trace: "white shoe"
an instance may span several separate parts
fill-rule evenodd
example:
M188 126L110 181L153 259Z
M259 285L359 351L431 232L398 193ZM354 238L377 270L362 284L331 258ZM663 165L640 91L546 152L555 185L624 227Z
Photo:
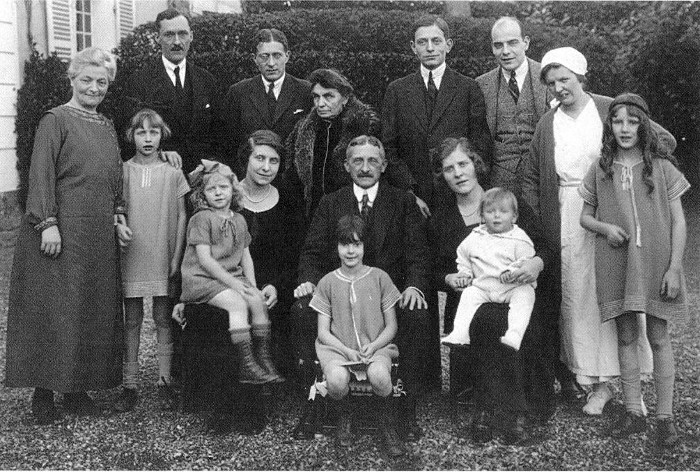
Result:
M598 416L602 414L604 408L608 401L612 399L612 393L606 383L599 383L587 397L587 402L582 409L585 414L589 415Z

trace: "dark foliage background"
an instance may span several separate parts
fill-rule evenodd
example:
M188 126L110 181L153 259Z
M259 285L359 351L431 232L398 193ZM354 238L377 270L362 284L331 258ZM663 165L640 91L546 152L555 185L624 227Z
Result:
M447 17L455 45L448 58L449 65L466 76L475 77L496 66L490 48L490 29L494 20L501 15L515 15L522 20L531 39L529 56L537 60L550 48L569 45L581 50L589 62L589 88L592 92L613 96L623 91L637 91L649 101L653 117L673 132L679 141L680 159L699 142L700 94L700 3L682 2L471 2L471 17ZM411 23L424 12L443 13L447 7L445 2L355 2L247 0L244 4L247 13L240 15L207 14L193 19L194 38L190 54L191 60L213 73L224 90L237 81L256 73L252 57L254 32L261 27L275 27L284 31L290 42L292 55L287 67L293 75L304 77L317 67L333 67L348 75L360 99L379 108L388 83L413 71L417 64L409 46L412 35ZM18 138L17 148L21 185L19 199L24 202L31 149L35 128L43 111L69 100L69 83L65 76L66 65L55 57L44 58L35 53L26 64L24 84L19 92L16 127ZM158 52L155 23L150 23L136 28L133 34L123 39L116 52L120 58L117 77L101 107L103 113L112 117L115 105L121 98L127 77ZM694 162L683 162L693 181L696 173Z

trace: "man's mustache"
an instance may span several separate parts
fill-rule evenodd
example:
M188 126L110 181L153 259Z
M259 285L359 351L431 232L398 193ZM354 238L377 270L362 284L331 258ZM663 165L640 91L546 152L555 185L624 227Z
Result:
M372 173L363 173L361 172L357 174L359 178L363 178L365 177L369 178L374 176L373 175Z
M175 52L179 51L183 51L184 50L183 46L179 45L172 45L171 47L171 51L175 51Z

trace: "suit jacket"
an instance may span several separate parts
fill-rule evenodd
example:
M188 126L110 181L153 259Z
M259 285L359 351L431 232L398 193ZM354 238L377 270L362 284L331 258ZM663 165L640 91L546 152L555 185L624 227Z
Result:
M502 76L501 68L500 66L478 77L476 81L483 93L486 105L486 120L493 139L495 138L497 110L495 106L498 102L498 98L499 83ZM549 95L547 88L540 80L541 64L527 57L529 69L527 78L529 85L527 83L523 86L531 86L534 93L535 113L535 124L546 113L549 108L549 103L553 97Z
M162 149L178 151L183 160L183 170L187 172L192 171L203 157L220 161L223 156L221 144L223 133L223 125L220 120L219 108L221 104L221 95L213 75L188 60L186 70L185 89L189 80L192 86L192 113L189 126L184 136L175 136L161 142ZM120 135L123 136L133 114L145 107L152 108L162 116L167 124L175 121L173 106L175 90L159 56L131 76L126 91L125 96L119 108L118 116ZM123 146L123 158L131 157L134 146Z
M223 109L223 116L227 124L227 156L230 164L234 163L238 148L247 135L257 130L264 129L273 131L281 137L283 144L298 120L305 116L311 110L313 103L310 92L312 87L308 81L297 78L287 73L278 98L274 116L269 116L266 91L260 75L240 81L230 87L225 99ZM280 169L284 169L284 163L281 163Z
M415 198L409 193L393 187L386 183L380 182L377 196L370 211L371 227L370 235L365 243L365 254L372 252L375 258L373 265L387 272L396 286L402 291L407 287L412 286L427 294L429 269L430 266L426 223L415 202ZM343 216L349 214L359 214L358 204L351 184L322 197L309 228L299 262L299 283L310 282L316 284L326 274L339 267L340 263L337 250L337 241L335 233L338 220Z
M444 73L431 120L428 122L425 98L425 85L419 71L394 81L388 86L384 99L382 113L383 141L389 161L388 176L393 184L404 189L411 189L420 197L430 203L433 199L433 167L431 163L430 150L436 148L447 137L467 137L488 165L491 160L492 142L486 121L486 109L483 94L475 81L454 71L448 67Z

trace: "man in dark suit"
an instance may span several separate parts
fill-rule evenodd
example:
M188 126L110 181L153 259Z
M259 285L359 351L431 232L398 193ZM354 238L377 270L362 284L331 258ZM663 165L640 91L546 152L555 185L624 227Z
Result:
M390 164L388 174L392 183L402 188L411 190L416 196L416 200L424 216L430 216L429 208L439 200L433 184L433 170L431 166L430 151L435 148L447 137L467 137L486 163L490 164L491 140L485 118L485 107L483 95L475 81L458 73L446 66L445 59L453 45L447 23L441 18L427 14L414 23L414 39L411 43L411 48L421 62L420 70L393 82L387 88L382 109L383 139Z
M489 179L492 186L504 187L518 193L518 171L521 163L528 158L530 144L538 120L549 108L549 102L553 97L549 96L545 85L539 80L541 64L525 56L529 46L530 38L523 34L521 22L512 17L502 17L494 23L491 34L492 40L492 50L498 62L498 67L480 76L476 80L484 95L486 106L486 118L494 143L493 163Z
M187 55L193 36L188 17L173 8L157 14L156 23L160 26L157 41L161 47L162 55L131 76L126 91L125 98L120 107L118 129L125 130L133 113L145 107L152 108L160 114L171 129L172 137L161 142L161 149L169 151L177 151L182 159L183 172L187 173L194 169L202 158L219 160L222 156L221 145L222 126L217 109L221 101L220 92L213 75L187 60ZM125 158L131 157L133 148L123 146Z
M239 147L244 138L254 131L261 129L271 130L280 136L284 142L298 120L307 114L312 107L311 86L309 82L295 77L285 72L286 64L291 57L286 36L278 29L261 29L256 36L256 48L253 59L261 74L241 81L229 87L224 104L224 116L227 121L227 151L229 163L233 165ZM280 168L284 168L283 162Z
M349 144L344 165L354 183L322 197L309 229L299 263L299 285L293 294L299 299L293 306L292 318L297 325L299 333L297 344L302 359L315 359L314 342L316 335L316 315L307 305L319 280L340 265L334 234L339 219L346 214L362 215L367 223L367 235L364 247L364 261L366 265L377 267L387 272L402 294L397 310L399 327L397 342L400 354L399 372L408 393L407 407L401 417L404 423L402 430L409 439L421 434L415 418L415 395L422 389L423 377L425 336L428 331L428 313L424 295L428 284L429 260L426 223L415 203L414 196L379 180L387 165L384 149L381 142L376 138L363 135L353 139Z

